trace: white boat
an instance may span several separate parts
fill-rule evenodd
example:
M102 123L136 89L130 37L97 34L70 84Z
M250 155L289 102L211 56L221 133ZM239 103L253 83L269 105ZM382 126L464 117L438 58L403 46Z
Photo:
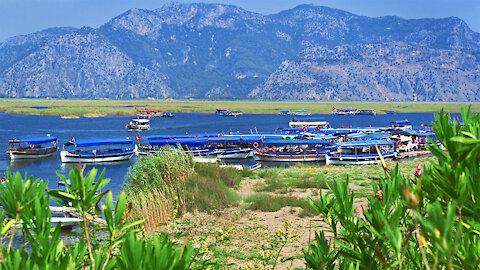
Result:
M292 113L291 113L292 115L301 116L307 116L312 115L305 110L296 110Z
M126 127L128 130L129 131L142 131L149 130L150 128L150 119L141 118L139 119L133 119L129 121L126 125Z
M359 110L357 109L334 109L333 111L332 109L332 114L339 115L355 115L359 113Z
M336 144L338 146L337 151L330 153L326 158L326 165L355 165L376 164L380 162L380 157L377 152L375 145L378 147L384 159L392 159L396 157L397 153L394 148L393 142L385 140L364 140L360 141L341 142Z
M5 152L10 155L11 160L26 159L30 159L41 158L51 156L57 152L58 148L56 144L58 138L50 136L42 136L44 137L39 137L19 139L14 139L10 140L11 147Z
M290 120L289 124L290 128L305 127L307 128L312 127L318 127L319 129L323 129L328 127L330 123L323 119L313 118L307 118L301 119L295 118Z
M410 121L406 120L398 120L396 121L390 122L389 125L390 129L397 130L412 130L412 126Z
M332 149L332 143L319 139L306 140L302 139L296 140L267 140L263 142L263 148L256 148L253 152L254 160L258 161L281 162L314 162L325 161L326 156Z
M79 162L84 163L113 162L128 160L135 154L135 150L133 147L133 140L120 138L103 138L101 139L95 139L73 140L64 144L64 149L60 153L62 163L75 163ZM64 150L70 148L70 150Z

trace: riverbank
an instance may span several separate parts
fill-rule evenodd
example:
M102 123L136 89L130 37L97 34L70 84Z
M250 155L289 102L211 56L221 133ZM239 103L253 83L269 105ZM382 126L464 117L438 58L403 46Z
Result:
M273 256L279 255L277 269L305 269L302 249L305 249L314 238L314 233L327 225L320 221L321 217L307 202L307 197L314 199L328 191L327 185L331 185L334 180L345 180L349 177L350 189L355 191L354 211L359 214L368 203L367 197L373 195L371 180L383 175L383 169L381 165L346 166L318 166L302 164L288 168L274 168L257 170L251 175L242 179L238 186L233 189L241 198L235 206L211 213L200 212L188 213L168 227L172 235L187 235L196 247L204 247L209 250L205 256L232 263L237 267L249 269L256 269L263 264L271 266L273 262ZM413 176L418 164L428 164L428 158L420 158L398 163L401 170L405 176ZM278 245L279 240L278 231L287 232L294 238L281 249ZM219 241L219 233L224 233L229 230L228 240ZM387 161L387 166L393 168L398 162ZM287 258L292 258L292 260L281 261ZM284 228L288 221L288 229Z
M222 108L230 110L239 110L251 114L277 114L282 110L306 110L313 114L326 114L331 113L332 107L343 108L374 109L380 114L386 111L392 111L400 113L415 112L438 112L443 108L446 112L457 113L461 111L461 106L470 105L466 103L448 102L347 102L325 101L320 102L308 101L217 101L195 100L74 100L52 99L0 99L0 112L15 114L58 116L70 117L74 116L91 117L99 117L109 115L135 115L137 111L146 109L151 110L191 113L214 113L217 108ZM480 103L472 103L472 112L480 112Z

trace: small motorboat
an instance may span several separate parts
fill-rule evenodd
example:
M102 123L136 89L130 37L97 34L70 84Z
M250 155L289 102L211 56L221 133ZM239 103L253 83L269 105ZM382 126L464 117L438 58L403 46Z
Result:
M5 152L10 155L11 160L22 159L27 159L47 157L52 155L57 152L58 148L56 144L57 142L57 138L52 136L45 136L41 137L37 137L18 139L14 139L10 140L11 147Z
M126 127L128 130L129 131L145 131L150 129L150 119L146 118L141 118L139 119L133 119L129 121L126 125Z

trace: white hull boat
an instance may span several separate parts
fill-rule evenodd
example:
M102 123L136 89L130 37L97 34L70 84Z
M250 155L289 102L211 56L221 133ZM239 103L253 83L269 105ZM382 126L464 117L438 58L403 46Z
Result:
M86 163L90 163L111 162L115 162L128 160L135 154L134 150L121 153L109 154L97 154L99 155L94 154L80 155L71 153L67 151L61 151L60 154L62 163L79 163L77 162Z

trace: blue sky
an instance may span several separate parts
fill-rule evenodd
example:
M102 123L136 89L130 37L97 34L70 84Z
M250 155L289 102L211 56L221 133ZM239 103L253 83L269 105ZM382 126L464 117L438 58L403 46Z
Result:
M11 36L30 33L51 27L64 26L82 27L83 26L98 27L112 18L133 7L151 9L159 8L167 1L161 0L25 0L0 0L0 42ZM455 16L464 20L474 30L480 33L480 0L302 0L221 0L211 1L207 0L202 2L222 3L236 5L248 10L264 14L270 14L295 7L300 4L312 4L326 6L345 10L356 14L375 17L389 15L394 15L406 18L437 18ZM199 1L179 0L178 2L201 2Z

